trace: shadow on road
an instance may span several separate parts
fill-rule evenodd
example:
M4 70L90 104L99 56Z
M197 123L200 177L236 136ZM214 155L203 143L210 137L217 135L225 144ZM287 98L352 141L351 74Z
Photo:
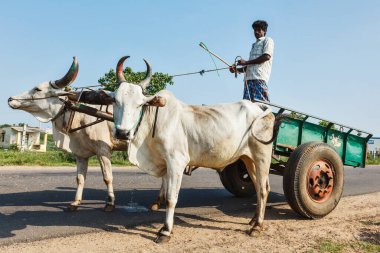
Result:
M25 229L29 226L43 227L47 231L53 227L58 227L58 234L63 234L60 230L71 231L65 228L70 227L77 227L81 228L100 229L108 231L116 231L114 227L121 226L129 228L135 228L139 225L149 226L155 223L163 223L165 215L165 209L163 208L156 212L127 213L122 207L132 199L140 205L148 207L155 199L158 193L157 189L151 189L116 191L117 207L113 213L102 212L104 201L105 191L97 189L85 189L83 196L85 200L76 212L70 213L63 211L73 198L75 192L75 188L59 188L55 190L2 194L0 200L0 210L6 210L0 216L0 242L15 236L17 231ZM236 198L222 188L200 189L183 188L180 193L176 211L176 225L185 226L195 226L186 222L182 218L189 218L201 221L215 221L199 215L212 212L221 212L228 215L238 217L247 217L247 223L254 213L256 197L248 198ZM287 209L277 209L276 204L285 202L284 195L271 192L269 198L269 206L266 215L266 220L289 219L300 218L296 214ZM219 227L211 227L208 229L222 229Z

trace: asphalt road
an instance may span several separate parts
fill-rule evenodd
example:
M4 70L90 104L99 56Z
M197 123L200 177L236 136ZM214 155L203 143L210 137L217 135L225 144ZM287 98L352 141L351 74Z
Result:
M28 241L61 236L105 230L114 230L120 226L133 227L139 224L150 224L163 222L166 210L162 209L156 212L128 212L127 206L132 202L136 202L140 206L148 207L156 198L160 185L160 180L144 173L135 168L114 168L114 185L117 208L113 213L106 213L102 211L106 196L106 192L99 167L90 169L87 178L81 207L74 213L63 212L67 205L73 200L76 188L75 177L75 168L68 167L56 168L1 167L0 172L0 246L20 241ZM176 211L176 217L187 217L202 220L205 213L210 215L222 213L237 217L243 211L255 210L255 198L235 198L224 189L215 171L201 168L195 171L191 177L185 176L183 182ZM380 191L380 166L369 166L365 168L346 168L344 196L355 195ZM270 175L271 191L267 205L276 205L285 201L282 189L282 177ZM278 215L289 215L295 219L302 219L294 213Z

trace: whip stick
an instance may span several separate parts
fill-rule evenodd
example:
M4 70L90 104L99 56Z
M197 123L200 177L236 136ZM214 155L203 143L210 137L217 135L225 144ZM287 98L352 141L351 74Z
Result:
M201 47L209 53L221 61L229 67L231 67L231 65L229 64L224 60L220 57L209 50L203 42L200 42L199 45Z

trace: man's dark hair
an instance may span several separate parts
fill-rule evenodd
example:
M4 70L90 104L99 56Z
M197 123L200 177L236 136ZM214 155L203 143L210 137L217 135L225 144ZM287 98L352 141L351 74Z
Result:
M252 28L255 29L262 29L266 34L267 30L268 24L266 21L262 20L258 20L256 21L252 24Z

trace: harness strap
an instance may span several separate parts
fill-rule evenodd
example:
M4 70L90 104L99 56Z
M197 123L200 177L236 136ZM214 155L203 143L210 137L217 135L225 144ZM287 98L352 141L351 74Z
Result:
M59 99L62 103L63 101L63 104L59 111L50 121L52 122L56 120L59 116L63 115L66 111L68 109L66 105L66 101L60 98Z
M131 130L135 129L134 135L136 135L136 133L137 133L143 117L146 107L145 109L145 105L143 105L141 110L139 116L138 120L136 121L133 127L130 131L133 131ZM115 127L116 129L116 124Z
M66 93L68 92L64 93L61 93L54 95L42 97L36 97L38 98L33 97L33 94L31 97L27 98L12 98L12 100L21 101L29 101L40 100L56 97L58 97L70 95L70 93Z
M142 118L144 112L144 108L145 110L144 105L140 111L139 116L137 120L131 130L132 130L139 126L142 119ZM137 132L137 129L136 130Z
M156 137L155 136L156 124L157 120L158 112L159 107L157 105L156 109L154 122L153 127L152 138Z

